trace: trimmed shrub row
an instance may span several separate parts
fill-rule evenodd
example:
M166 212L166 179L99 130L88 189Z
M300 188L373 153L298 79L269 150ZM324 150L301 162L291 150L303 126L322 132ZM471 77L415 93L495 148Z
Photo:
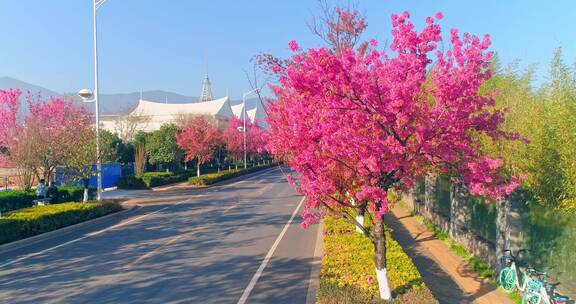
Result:
M121 210L122 208L118 203L112 202L105 202L101 204L95 203L65 203L27 208L9 212L0 219L0 244L6 243L26 238L92 219Z
M129 176L121 177L118 181L118 187L122 189L143 189L160 186L173 183L185 181L191 176L195 174L195 172L190 170L191 171L165 172L147 172L142 175L138 177L134 176Z
M272 164L271 165L267 165L252 167L245 169L239 169L225 170L218 173L213 173L203 174L200 176L193 176L188 179L188 184L195 186L205 186L213 184L218 182L236 177L268 168L276 166Z
M324 220L324 254L321 267L320 284L317 303L383 303L380 299L373 256L374 252L373 246L369 238L355 231L354 227L342 219L328 216ZM387 263L390 288L392 289L393 299L392 303L438 303L425 285L419 272L411 260L396 241L394 241L388 233L386 242L387 250Z
M26 208L33 206L33 202L36 198L36 195L34 191L9 191L5 192L0 192L0 212L6 212L19 209ZM55 203L60 203L74 201L82 201L83 197L84 188L80 186L62 186L57 188L57 192L55 195ZM89 188L89 197L94 197L96 189L92 188Z
M222 170L219 174L218 172L202 174L200 177L195 176L196 172L192 170L175 172L145 172L141 177L129 176L121 177L118 181L118 188L125 189L145 189L184 181L188 180L188 184L198 186L203 186L212 184L224 180L253 172L274 166L275 165L264 165L262 166L252 167L245 169Z
M24 208L31 207L36 196L35 192L31 191L8 191L6 192L0 192L0 211L5 212Z

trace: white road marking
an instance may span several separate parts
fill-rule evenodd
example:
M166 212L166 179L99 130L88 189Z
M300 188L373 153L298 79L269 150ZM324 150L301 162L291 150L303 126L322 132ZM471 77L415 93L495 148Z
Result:
M274 253L279 244L292 222L301 206L305 200L304 196L292 214L289 220L285 225L283 229L276 239L274 243L270 249L256 272L253 276L251 280L238 301L237 304L245 304L249 296L255 285L259 279Z
M71 240L67 242L48 248L41 251L29 254L0 265L0 269L1 268L35 256L40 255L53 250L59 248L75 243L93 236L95 236L119 227L121 227L141 219L160 212L172 207L177 206L183 203L189 201L187 200L176 203L173 205L167 206L160 209L129 220L98 231L91 233L79 238Z
M45 253L68 245L73 244L93 236L99 235L113 229L121 227L141 219L160 212L172 207L177 206L185 202L190 201L190 199L186 199L188 200L181 201L172 205L164 207L156 211L148 213L138 217L132 219L107 228L86 235L52 247L42 250L38 252L32 253L10 261L0 265L0 269L13 264ZM236 185L241 183L246 182L255 178L261 177L271 172L275 171L276 167L272 170L270 170L233 183L225 186L229 186ZM200 197L204 196L204 194L194 195L194 198Z

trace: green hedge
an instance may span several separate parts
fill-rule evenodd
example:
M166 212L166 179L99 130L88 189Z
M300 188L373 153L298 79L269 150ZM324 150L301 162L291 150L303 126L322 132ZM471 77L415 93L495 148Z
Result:
M275 166L276 165L264 165L262 166L252 167L245 169L240 169L224 170L219 173L213 173L203 174L200 176L193 176L188 179L188 184L196 186L205 186L213 184L218 182L236 177L268 168Z
M25 208L32 206L34 198L36 200L36 194L32 191L9 191L5 192L0 192L0 211L5 212Z
M118 181L118 188L125 189L145 189L184 181L188 180L188 184L198 186L203 186L212 184L224 180L253 172L274 166L275 165L262 165L264 166L251 167L246 169L230 170L223 170L218 173L209 173L203 174L199 177L195 176L195 171L191 170L186 171L168 172L145 172L141 177L129 176L121 177Z
M322 262L320 278L320 286L318 294L318 303L380 303L378 287L375 270L373 245L367 237L355 231L354 227L342 219L328 216L324 221L324 254ZM388 234L386 243L387 249L387 268L390 287L394 298L393 303L438 303L425 285L416 267L397 242Z
M142 179L142 178L134 176L125 176L120 178L119 178L117 183L117 187L121 189L145 189L149 188L147 186Z
M61 186L57 188L58 190L58 197L57 201L60 203L67 202L80 202L83 200L84 188L81 186ZM89 198L91 199L95 197L96 192L96 188L89 187Z
M104 202L103 204L93 203L65 203L27 208L13 211L6 213L0 220L0 244L6 243L22 239L47 232L78 223L92 219L121 210L122 208L118 203L110 202Z
M26 208L33 206L33 202L36 198L35 191L10 191L6 192L0 192L0 212L6 212L19 209ZM57 188L56 203L60 203L72 201L82 201L83 197L84 188L80 186L62 186ZM89 188L89 196L93 198L96 190L93 188Z
M122 189L143 189L160 186L173 183L186 181L189 177L195 174L193 171L178 171L176 172L147 172L142 175L138 177L134 176L129 176L121 177L118 181L118 187Z

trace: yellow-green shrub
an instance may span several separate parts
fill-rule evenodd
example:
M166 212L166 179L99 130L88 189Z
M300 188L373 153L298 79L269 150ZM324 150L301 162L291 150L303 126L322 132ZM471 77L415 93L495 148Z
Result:
M319 303L371 303L379 298L378 283L376 277L374 259L374 249L370 239L355 231L353 226L340 218L328 216L324 218L324 253L320 275L321 283L319 294ZM388 278L394 297L409 293L408 297L422 297L421 303L435 303L434 299L423 283L421 276L416 267L397 242L393 240L388 232L387 239L387 262ZM348 302L348 298L353 298L355 302Z
M6 243L36 235L85 221L121 210L122 208L119 204L112 202L106 202L101 204L97 203L66 203L34 207L16 210L5 214L0 219L0 244Z

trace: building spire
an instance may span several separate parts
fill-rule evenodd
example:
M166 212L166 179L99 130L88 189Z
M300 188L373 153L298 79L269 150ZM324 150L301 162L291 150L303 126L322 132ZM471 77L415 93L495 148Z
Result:
M208 75L208 73L206 72L202 83L202 87L199 99L200 102L208 101L213 100L212 90L211 89L211 84Z

